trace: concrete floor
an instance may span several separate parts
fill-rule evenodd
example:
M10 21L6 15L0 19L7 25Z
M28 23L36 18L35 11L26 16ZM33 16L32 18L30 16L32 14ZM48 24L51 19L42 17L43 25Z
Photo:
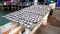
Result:
M36 34L60 34L60 10L56 9L55 9L52 16L49 16L48 20L48 24L46 26L42 25L39 27L35 33Z

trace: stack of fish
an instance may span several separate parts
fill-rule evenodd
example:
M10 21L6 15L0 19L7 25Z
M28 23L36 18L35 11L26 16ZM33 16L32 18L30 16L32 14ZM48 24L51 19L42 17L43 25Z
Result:
M39 5L35 5L33 6L19 10L15 12L10 13L5 16L2 16L7 19L15 22L20 23L20 25L24 26L28 28L32 27L30 26L34 24L35 24L47 14L48 12L49 7L47 6Z

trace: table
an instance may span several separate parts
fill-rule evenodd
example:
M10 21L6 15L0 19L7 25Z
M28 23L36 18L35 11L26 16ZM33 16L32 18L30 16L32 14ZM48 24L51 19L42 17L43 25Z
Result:
M30 30L31 32L28 34L33 34L38 28L42 23L47 23L47 19L49 14L50 8L49 6L43 5L33 5L33 6L19 10L8 14L4 16L1 16L7 19L15 22L18 23L25 28Z

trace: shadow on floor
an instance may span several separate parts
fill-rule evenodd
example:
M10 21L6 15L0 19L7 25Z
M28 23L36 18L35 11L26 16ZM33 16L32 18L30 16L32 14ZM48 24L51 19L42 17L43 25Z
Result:
M51 25L58 27L60 27L60 21L55 18L56 17L49 16L48 19L48 23Z

